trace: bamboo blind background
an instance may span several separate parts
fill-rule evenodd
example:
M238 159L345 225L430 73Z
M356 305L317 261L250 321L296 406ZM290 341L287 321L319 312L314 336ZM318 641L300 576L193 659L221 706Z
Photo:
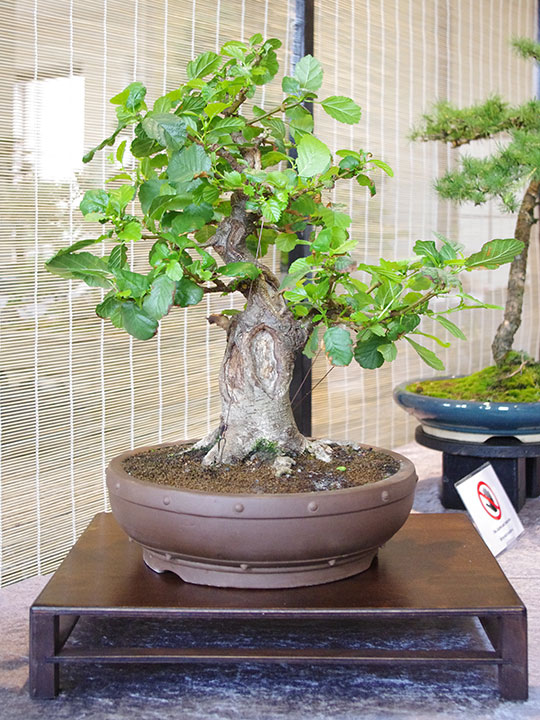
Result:
M349 93L364 107L363 121L348 134L322 112L316 116L316 128L331 147L364 147L388 162L396 173L393 179L380 174L377 194L372 200L356 189L341 190L335 199L345 205L352 216L357 236L366 240L358 260L408 256L416 239L433 239L432 230L459 240L472 251L493 237L512 237L515 218L500 214L495 204L456 208L436 197L431 180L455 161L454 152L433 143L410 142L407 138L411 128L434 100L447 98L464 106L496 93L515 103L528 99L535 92L535 71L511 51L508 41L516 36L536 37L536 3L523 0L381 0L377 2L333 0L316 3L316 55L324 64L326 94ZM400 344L397 360L375 372L357 367L331 368L321 355L314 367L313 434L395 447L410 441L416 422L392 401L392 388L404 380L434 375L405 342ZM502 316L498 311L469 311L453 318L466 332L468 344L447 336L453 346L440 354L449 373L469 373L491 363L490 343ZM539 340L538 307L538 230L533 231L524 318L515 346L537 356ZM508 269L472 274L466 278L470 292L490 303L503 304ZM488 142L474 152L488 150Z
M115 171L102 155L82 171L80 156L115 127L114 110L107 100L135 78L146 83L152 99L179 82L186 62L196 53L257 32L283 39L282 70L291 62L288 52L294 19L295 0L130 0L0 0L3 28L0 44L0 214L1 283L0 288L0 580L2 584L53 570L92 516L108 507L103 473L108 459L127 447L202 435L218 418L217 374L223 347L222 332L208 327L203 318L232 301L212 298L195 308L173 311L154 340L141 344L93 317L93 308L100 292L75 282L69 284L43 271L43 263L55 250L96 230L82 221L77 207L84 190L98 185ZM395 179L378 178L378 195L369 201L359 189L347 188L333 198L348 207L364 245L358 259L407 255L416 238L429 238L433 229L457 237L472 248L495 236L512 235L512 220L498 216L495 208L457 210L437 200L431 188L432 178L452 161L446 150L406 140L410 126L431 101L441 96L465 103L497 90L516 102L531 95L534 80L528 65L510 55L507 40L515 34L534 35L536 24L535 0L334 0L316 3L316 56L324 63L326 94L352 94L365 110L362 125L351 130L317 114L318 133L333 147L361 145L389 162L397 173ZM351 368L333 370L314 390L314 433L395 446L410 438L412 424L391 402L391 387L405 378L427 373L404 348L395 364L376 372ZM471 313L463 326L473 341L445 352L448 370L466 373L488 361L490 339L498 321L497 313ZM518 345L536 354L539 327L533 313L538 306L537 247L532 254L527 314ZM489 301L502 302L505 272L476 276L474 291ZM314 384L329 370L322 360L316 362ZM258 104L272 103L274 91L267 89L258 98Z

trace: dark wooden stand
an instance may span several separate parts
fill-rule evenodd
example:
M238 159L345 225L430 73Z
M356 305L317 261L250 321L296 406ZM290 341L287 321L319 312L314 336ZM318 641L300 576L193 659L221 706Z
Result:
M59 692L59 665L74 662L165 663L230 661L269 662L331 662L386 665L391 673L396 663L433 666L443 664L497 664L500 694L505 699L525 700L528 694L526 609L466 516L452 514L412 515L402 529L379 553L379 558L368 571L349 579L314 587L288 590L250 590L218 589L184 583L171 574L158 575L144 566L140 548L128 539L109 513L96 516L30 609L30 694L37 698L52 698ZM267 648L255 649L212 647L195 647L186 648L112 647L90 648L64 646L80 615L108 618L216 619L224 623L233 617L250 621L324 619L354 631L360 621L399 618L453 617L474 616L479 618L494 649L421 649Z
M455 487L455 483L476 470L486 462L490 462L514 507L518 511L522 508L527 497L536 497L540 495L540 443L522 443L513 437L492 438L484 442L469 442L445 439L425 433L420 425L415 430L415 439L420 445L442 451L442 482L440 499L443 507L455 509L464 509L464 505Z

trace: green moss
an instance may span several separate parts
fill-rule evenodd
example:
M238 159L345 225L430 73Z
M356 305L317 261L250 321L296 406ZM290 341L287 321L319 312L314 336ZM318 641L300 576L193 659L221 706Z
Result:
M512 351L506 356L502 366L491 366L468 376L450 379L425 381L413 383L406 387L408 391L429 396L441 398L480 401L505 402L540 402L540 363L535 362L525 354Z
M274 458L278 455L280 451L277 443L263 438L259 438L255 443L252 448L250 452L250 457L254 455L264 456L267 458Z

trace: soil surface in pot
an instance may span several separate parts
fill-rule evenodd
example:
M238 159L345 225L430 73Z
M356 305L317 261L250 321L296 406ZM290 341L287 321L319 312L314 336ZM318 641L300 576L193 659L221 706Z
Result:
M288 474L276 477L271 465L273 459L270 453L264 449L253 453L249 459L239 464L210 467L202 467L201 461L205 451L186 451L186 444L163 447L129 456L123 463L124 470L135 478L148 482L190 490L217 493L292 493L322 491L348 488L375 482L390 476L399 470L399 462L383 452L364 447L356 450L349 446L332 445L333 455L331 462L324 462L307 453L295 457L295 464Z
M406 388L409 392L438 398L477 401L482 402L540 402L540 363L535 362L518 352L510 352L506 358L502 366L491 366L471 375L463 377L421 381L412 383Z

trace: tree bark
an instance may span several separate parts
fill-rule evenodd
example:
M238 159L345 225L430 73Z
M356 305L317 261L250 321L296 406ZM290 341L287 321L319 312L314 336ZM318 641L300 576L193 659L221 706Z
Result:
M293 317L280 292L278 279L265 267L259 265L262 271L258 278L240 288L246 299L246 310L232 317L227 330L227 344L220 372L220 390L222 409L219 427L199 444L211 444L203 464L228 463L241 460L252 451L258 439L262 439L275 444L283 454L303 452L307 445L307 440L298 430L294 420L289 395L289 389L296 353L305 346L310 329ZM251 224L243 202L233 198L232 216L221 223L215 236L213 247L226 263L241 261L256 262L245 246L245 239L251 230Z
M512 348L515 335L521 323L522 316L523 298L525 287L527 260L532 225L535 223L534 212L535 208L538 203L538 197L540 189L540 182L534 181L529 184L520 207L515 230L515 238L524 242L524 249L512 262L510 266L505 307L503 320L496 332L491 348L494 361L497 365L501 364L505 356Z

